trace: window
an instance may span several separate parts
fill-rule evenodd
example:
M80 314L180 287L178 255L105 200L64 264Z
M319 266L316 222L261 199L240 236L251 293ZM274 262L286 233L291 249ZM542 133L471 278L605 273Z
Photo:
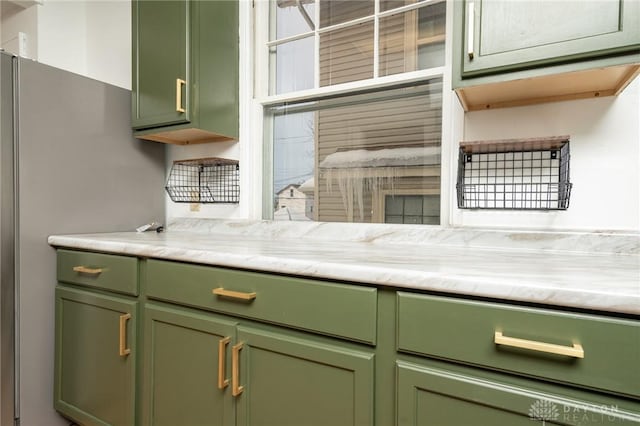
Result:
M440 200L438 195L394 195L385 195L384 218L384 223L421 224L439 224Z
M277 219L360 222L439 223L440 157L442 118L442 77L444 58L446 2L438 0L270 0L269 5L268 36L264 37L264 48L268 57L268 84L262 102L265 114L267 156L265 160L272 184L265 202L265 216ZM288 215L279 214L278 195L291 186L297 189L298 207L288 206ZM413 206L418 197L421 201L419 213ZM257 68L258 78L265 78Z

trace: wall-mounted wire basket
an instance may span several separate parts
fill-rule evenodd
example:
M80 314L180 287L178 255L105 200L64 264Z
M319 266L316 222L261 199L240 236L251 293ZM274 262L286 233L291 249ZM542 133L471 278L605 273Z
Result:
M214 157L189 160L178 160L173 163L165 188L172 201L178 203L239 203L239 161Z
M458 207L462 209L504 209L527 210L564 210L568 208L572 185L569 180L569 136L564 136L541 138L461 142L459 150L457 188Z

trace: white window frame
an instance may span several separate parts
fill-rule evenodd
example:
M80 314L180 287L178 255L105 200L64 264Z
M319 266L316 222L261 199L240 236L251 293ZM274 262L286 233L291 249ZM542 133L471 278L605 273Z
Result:
M425 82L430 79L443 77L442 108L441 181L441 225L446 226L451 224L455 199L455 169L457 150L454 145L454 140L462 140L462 126L464 113L451 89L453 2L446 0L445 64L439 67L379 77L378 45L378 20L373 15L305 33L310 36L314 31L319 33L363 21L374 20L374 78L329 86L319 87L319 72L315 71L315 88L276 95L269 95L270 73L269 46L302 38L303 34L272 41L269 40L269 0L240 0L251 2L252 8L251 24L253 60L252 73L249 81L253 81L251 108L244 126L251 129L247 133L253 136L251 152L252 163L256 166L261 162L261 167L253 167L254 173L247 179L262 182L261 189L256 185L250 185L254 191L252 213L262 212L256 219L272 217L271 204L265 200L272 198L272 159L273 151L271 142L264 142L272 133L270 120L264 118L264 112L267 107L303 101L312 98L337 96L360 91L390 88L401 84ZM427 0L380 13L378 17L385 17L424 7L429 4L440 2L442 0ZM315 56L319 55L319 37L315 36ZM319 8L316 6L315 23L319 22ZM319 67L319 59L315 58L315 66ZM380 5L376 2L376 13ZM241 39L243 29L241 24Z

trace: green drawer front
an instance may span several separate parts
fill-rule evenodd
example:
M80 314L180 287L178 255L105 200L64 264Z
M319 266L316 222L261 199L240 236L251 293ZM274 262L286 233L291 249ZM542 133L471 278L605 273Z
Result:
M57 281L97 288L115 292L138 296L138 258L87 252L64 250L57 250Z
M400 292L398 296L398 350L489 367L613 392L640 399L640 321L616 319L583 314L564 313L549 310L517 307L412 294ZM514 347L509 344L498 344L494 342L496 332L501 332L503 336L531 341L548 343L564 347L582 346L584 358L553 354L537 350Z
M376 342L377 289L372 288L316 281L282 276L155 260L149 260L147 271L147 297L240 316L346 338L371 344ZM213 294L213 290L218 288L237 292L256 293L253 300L241 300Z

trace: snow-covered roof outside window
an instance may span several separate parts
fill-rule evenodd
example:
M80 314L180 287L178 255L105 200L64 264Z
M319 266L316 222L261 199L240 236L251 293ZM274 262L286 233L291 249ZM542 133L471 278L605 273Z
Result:
M313 193L315 190L315 180L313 176L312 176L301 184L298 188L298 189L304 193Z
M370 191L376 192L386 185L393 187L394 180L406 176L421 176L429 173L429 169L440 167L441 151L439 146L431 147L405 147L374 149L356 149L336 152L329 155L319 164L321 174L326 178L327 190L331 192L334 180L337 183L346 212L356 200L361 222L364 218L364 207L363 196L365 192Z
M399 167L429 165L440 165L440 146L435 147L409 147L387 148L374 150L362 149L358 149L336 152L329 155L318 165L322 168L333 169L377 167Z

